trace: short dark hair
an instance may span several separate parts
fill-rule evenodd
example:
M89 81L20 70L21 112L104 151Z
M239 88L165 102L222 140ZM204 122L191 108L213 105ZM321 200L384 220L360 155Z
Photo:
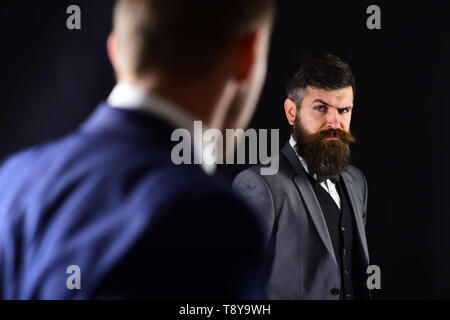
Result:
M303 100L306 89L309 86L317 89L332 90L336 90L345 88L351 86L353 90L353 94L355 94L355 81L354 76L350 67L347 63L338 57L328 53L314 53L306 56L294 65L288 76L286 87L286 93L287 97L295 102L299 108Z
M125 56L124 60L129 70L138 75L145 75L151 73L174 77L187 76L191 78L209 70L212 65L218 60L235 35L242 33L254 31L265 25L272 25L275 13L275 0L198 0L194 1L184 0L117 0L114 16L114 25Z

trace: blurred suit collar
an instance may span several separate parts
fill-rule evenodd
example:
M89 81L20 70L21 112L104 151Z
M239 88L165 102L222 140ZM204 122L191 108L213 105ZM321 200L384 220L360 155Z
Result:
M193 128L193 117L188 113L169 101L163 98L147 92L143 89L141 87L125 83L118 83L113 89L109 96L107 101L110 106L114 108L133 110L150 113L152 115L167 121L176 128L185 128L189 130Z
M194 135L194 117L189 113L178 106L162 97L150 93L138 86L125 83L118 83L114 88L110 94L107 101L110 106L114 108L139 111L147 113L157 118L165 120L176 128L183 128L189 131L193 140L193 152L202 155L203 151L199 146L205 145L200 141L196 141L200 135ZM202 157L202 167L205 172L209 174L214 173L216 166L215 162L211 164L205 162L205 157ZM202 123L204 131L208 129L204 123ZM201 135L199 139L204 139Z

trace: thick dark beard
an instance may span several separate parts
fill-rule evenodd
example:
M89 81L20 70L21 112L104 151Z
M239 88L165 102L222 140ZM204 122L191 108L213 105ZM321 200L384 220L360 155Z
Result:
M317 174L321 176L329 176L341 173L347 168L350 163L351 158L349 145L356 141L352 134L339 129L331 129L325 130L312 134L308 134L302 124L299 117L296 117L293 128L293 136L297 143L297 151L305 161L311 174ZM339 140L325 140L330 137L337 137Z

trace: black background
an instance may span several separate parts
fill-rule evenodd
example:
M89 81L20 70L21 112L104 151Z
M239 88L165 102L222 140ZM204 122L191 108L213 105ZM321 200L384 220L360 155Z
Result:
M382 299L450 299L450 214L447 205L450 177L447 165L449 158L447 126L450 101L450 9L445 2L375 1L344 2L330 1L279 1L279 14L272 41L267 81L251 128L280 129L280 148L287 140L291 131L283 111L285 75L292 61L305 52L327 51L341 57L349 63L355 74L358 85L351 129L360 142L353 146L353 163L365 173L369 184L368 239L372 262L380 266L382 274L382 288L376 296ZM79 1L60 1L52 1L3 3L0 13L1 68L0 83L0 159L31 145L57 138L75 129L108 94L114 84L114 76L106 54L106 38L111 26L111 0ZM69 31L66 27L66 8L72 4L80 5L82 12L82 31ZM382 30L368 30L366 26L366 7L374 3L381 7ZM228 166L219 169L231 178L246 166Z

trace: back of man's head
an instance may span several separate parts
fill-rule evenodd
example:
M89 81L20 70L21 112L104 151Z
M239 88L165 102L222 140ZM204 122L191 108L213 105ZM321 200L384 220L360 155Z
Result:
M117 0L114 15L114 28L119 45L118 58L115 67L117 72L130 73L139 77L150 75L174 79L192 79L200 76L208 71L221 56L236 35L254 31L264 26L272 24L274 13L274 0L198 0L194 1L184 0Z

